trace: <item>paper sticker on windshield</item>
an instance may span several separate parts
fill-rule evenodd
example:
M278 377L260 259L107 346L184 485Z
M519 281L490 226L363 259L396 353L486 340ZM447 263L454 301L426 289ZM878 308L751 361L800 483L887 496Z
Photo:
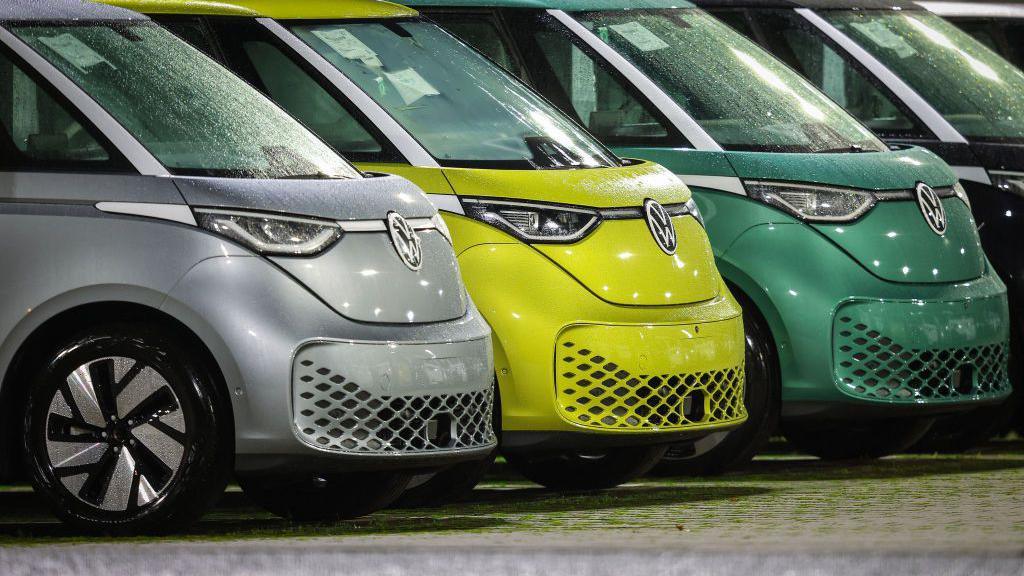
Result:
M630 23L610 25L610 28L616 32L640 50L644 52L649 52L663 49L670 46L662 40L650 30L642 25L638 22L628 22Z
M40 41L82 72L87 73L95 66L104 63L116 70L116 67L94 50L69 33L65 33L56 36L40 37Z
M882 22L858 22L850 24L877 45L883 48L894 50L898 56L902 59L908 58L917 55L917 51L903 38L889 29Z
M441 95L432 85L415 70L411 68L408 68L403 70L395 72L384 72L384 74L396 89L405 104L409 105L426 96Z
M351 60L357 60L370 67L381 68L382 64L376 53L349 31L341 28L315 29L312 33L344 58Z

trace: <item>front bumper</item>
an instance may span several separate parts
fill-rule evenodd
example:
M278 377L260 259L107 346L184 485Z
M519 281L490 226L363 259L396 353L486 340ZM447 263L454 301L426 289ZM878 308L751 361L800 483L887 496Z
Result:
M357 323L336 314L310 292L260 257L209 258L192 269L171 292L163 309L183 321L208 345L223 373L232 402L235 430L236 470L247 473L334 472L374 469L429 469L486 456L497 444L490 422L494 371L489 328L473 306L463 318L447 322L402 325Z
M522 243L481 243L465 250L458 257L469 292L494 329L495 359L501 393L503 448L517 450L601 447L667 443L734 428L747 418L742 404L744 348L741 309L724 288L720 296L706 302L674 306L623 306L606 302L536 250ZM451 218L455 236L473 234L474 222Z
M803 223L752 226L738 238L719 259L723 274L742 288L769 322L779 356L782 379L783 418L882 418L952 413L1003 400L1009 393L1006 370L1009 323L1006 287L989 268L982 277L965 282L928 284L898 283L882 280L846 255L842 249Z

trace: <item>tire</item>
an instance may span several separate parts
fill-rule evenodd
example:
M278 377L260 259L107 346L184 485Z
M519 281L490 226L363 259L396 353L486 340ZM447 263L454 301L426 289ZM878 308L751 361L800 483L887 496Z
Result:
M117 534L172 532L187 527L213 506L227 484L233 460L233 444L230 407L219 382L202 360L203 355L175 336L172 330L150 325L125 323L92 328L54 348L29 389L22 436L25 461L34 486L61 520L83 531Z
M394 504L392 508L413 508L439 506L448 503L463 501L469 497L476 485L480 483L493 463L497 455L496 449L485 458L480 460L462 463L449 467L434 474L426 481L408 488Z
M332 474L299 478L241 476L237 479L246 496L271 513L285 519L300 522L330 521L357 518L387 507L403 493L412 478L412 474L404 472L360 472L347 474Z
M745 375L744 400L748 413L748 420L738 428L727 433L713 435L704 440L671 446L664 459L653 469L653 474L661 476L702 476L720 474L730 469L738 468L748 463L767 442L777 427L781 408L781 380L775 346L767 325L757 310L751 304L744 304L745 353ZM710 448L700 444L711 444Z
M839 422L831 421L821 422L783 421L782 429L788 441L801 451L826 460L872 459L904 451L922 438L928 431L933 423L932 419L915 418L907 419L854 422Z
M617 448L594 454L574 452L540 456L505 454L509 463L528 479L549 489L570 491L583 490L596 490L612 488L644 475L654 467L664 456L667 446L639 446L635 447Z

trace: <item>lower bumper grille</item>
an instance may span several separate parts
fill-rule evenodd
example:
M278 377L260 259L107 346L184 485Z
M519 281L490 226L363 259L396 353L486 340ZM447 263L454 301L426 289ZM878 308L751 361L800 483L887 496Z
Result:
M900 343L863 322L842 315L836 322L836 375L839 382L848 393L860 397L899 402L915 402L925 400L967 400L997 397L1009 392L1008 364L1009 346L1007 342L959 348L935 349L913 348Z
M563 414L573 421L584 426L611 429L680 429L718 423L723 424L743 419L746 415L743 399L744 373L742 364L724 369L689 373L635 374L597 352L570 341L561 342L557 398Z
M294 417L301 439L320 449L351 453L417 453L471 449L492 445L496 440L492 422L493 388L458 393L385 395L374 393L337 371L300 358L296 364L294 388Z

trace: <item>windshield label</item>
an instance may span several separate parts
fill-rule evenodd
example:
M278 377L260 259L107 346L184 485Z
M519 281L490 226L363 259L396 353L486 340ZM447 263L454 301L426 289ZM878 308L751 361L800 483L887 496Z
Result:
M610 28L620 35L632 44L638 49L644 52L649 52L664 49L670 46L662 40L650 30L642 25L638 22L630 22L623 24L618 24L610 25Z
M895 51L898 56L903 59L918 55L916 51L906 40L889 29L883 23L873 21L871 22L857 22L850 24L877 45L881 47Z
M65 33L56 36L40 37L40 41L82 72L87 74L93 67L105 63L116 71L116 67L94 50L70 34Z
M395 72L384 72L384 74L396 89L406 105L409 105L417 101L426 96L435 96L441 94L434 87L415 70L411 68Z
M336 28L313 30L313 34L321 40L337 53L346 59L359 61L368 67L379 68L383 66L377 54L348 30Z

